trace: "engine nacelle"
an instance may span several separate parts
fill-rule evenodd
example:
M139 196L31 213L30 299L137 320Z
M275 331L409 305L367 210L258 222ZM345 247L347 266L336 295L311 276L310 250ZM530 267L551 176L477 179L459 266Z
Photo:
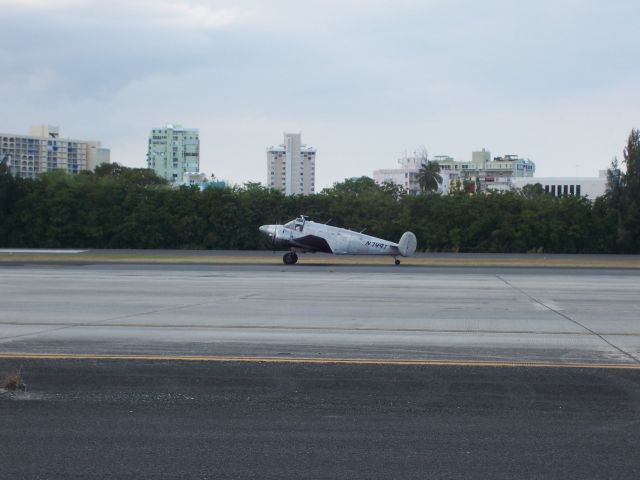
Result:
M281 249L285 250L289 248L289 242L292 238L292 232L288 229L281 225L277 225L274 230L273 237L273 244L275 249Z

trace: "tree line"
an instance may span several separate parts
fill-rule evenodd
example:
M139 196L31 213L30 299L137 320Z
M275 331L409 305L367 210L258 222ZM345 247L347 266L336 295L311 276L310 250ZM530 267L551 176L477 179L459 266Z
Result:
M521 191L476 195L460 192L445 196L435 194L407 195L395 185L378 185L368 177L343 181L315 195L289 197L254 183L224 188L171 187L149 170L128 168L115 164L99 166L94 172L85 172L72 176L60 171L46 173L35 179L15 178L0 164L0 246L18 248L267 249L267 242L259 235L258 225L285 222L303 213L318 222L326 222L395 241L408 229L418 237L418 249L423 251L456 252L640 253L640 132L633 129L624 152L624 173L614 161L609 171L607 194L593 201L573 196L555 197L545 193L539 185L527 187Z

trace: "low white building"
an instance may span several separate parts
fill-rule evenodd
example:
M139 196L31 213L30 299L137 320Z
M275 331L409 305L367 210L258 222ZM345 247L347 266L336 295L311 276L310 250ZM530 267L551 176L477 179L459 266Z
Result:
M180 185L199 185L204 183L208 181L207 174L202 172L185 172L183 175L183 179Z
M446 177L448 187L445 191L453 189L454 185L459 189L458 184L469 184L473 187L469 192L507 191L511 189L513 180L520 178L528 178L533 177L535 170L535 163L528 159L521 158L517 155L506 155L492 158L489 151L484 149L472 152L472 161L456 161L451 157L444 155L435 156L432 160L437 161L440 166L440 171L444 181Z
M451 191L463 188L470 192L506 191L512 189L512 179L525 177L533 177L535 170L535 163L528 159L521 158L517 155L508 155L492 158L489 151L484 149L472 152L472 161L458 161L447 155L437 155L429 159L439 163L441 176L443 181L438 190L440 193L447 194ZM419 156L399 158L400 168L375 170L373 174L376 183L390 182L403 187L409 194L418 194L420 190L418 175L422 164L425 160Z
M228 182L216 179L213 173L209 178L206 173L200 172L195 173L193 172L185 172L183 175L183 179L181 183L172 184L176 187L185 186L197 186L201 191L207 188L224 188L227 186Z
M373 178L376 183L380 185L387 183L391 183L402 187L410 194L415 195L420 192L420 186L418 180L418 175L423 161L417 157L404 157L397 160L397 162L400 166L399 168L385 169L378 169L373 172Z
M527 185L531 185L540 184L545 191L555 196L564 196L569 195L582 196L594 201L598 197L603 195L606 191L607 174L606 170L601 170L598 177L548 177L526 178L516 178L512 179L512 186L515 188L521 188Z

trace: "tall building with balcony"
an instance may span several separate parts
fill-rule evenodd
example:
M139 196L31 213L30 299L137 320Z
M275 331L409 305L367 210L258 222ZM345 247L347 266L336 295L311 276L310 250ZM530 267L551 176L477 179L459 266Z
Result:
M40 125L31 127L29 135L0 133L0 163L6 163L13 176L25 178L35 178L44 172L56 170L63 170L71 174L76 174L81 171L93 171L97 165L104 163L110 163L110 150L101 146L101 142L61 138L59 126Z
M315 165L316 149L305 145L301 143L301 133L284 133L284 142L280 145L267 148L267 183L270 188L278 190L287 195L307 195L315 193Z
M199 134L198 129L183 128L182 126L169 124L165 127L152 129L149 136L147 159L148 168L154 170L157 175L175 184L183 184L185 173L198 173L200 169L199 157L200 153Z

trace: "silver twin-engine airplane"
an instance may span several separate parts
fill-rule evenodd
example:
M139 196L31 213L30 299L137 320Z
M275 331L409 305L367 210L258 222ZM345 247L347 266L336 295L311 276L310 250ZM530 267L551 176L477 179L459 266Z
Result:
M415 253L417 242L415 235L411 232L405 232L397 244L392 242L346 229L336 227L311 221L303 215L283 225L263 225L259 227L260 232L266 235L270 238L274 250L289 250L283 257L283 263L288 264L295 264L298 259L297 252L309 253L322 252L340 255L389 255L395 257L395 264L400 265L399 256L408 257Z

